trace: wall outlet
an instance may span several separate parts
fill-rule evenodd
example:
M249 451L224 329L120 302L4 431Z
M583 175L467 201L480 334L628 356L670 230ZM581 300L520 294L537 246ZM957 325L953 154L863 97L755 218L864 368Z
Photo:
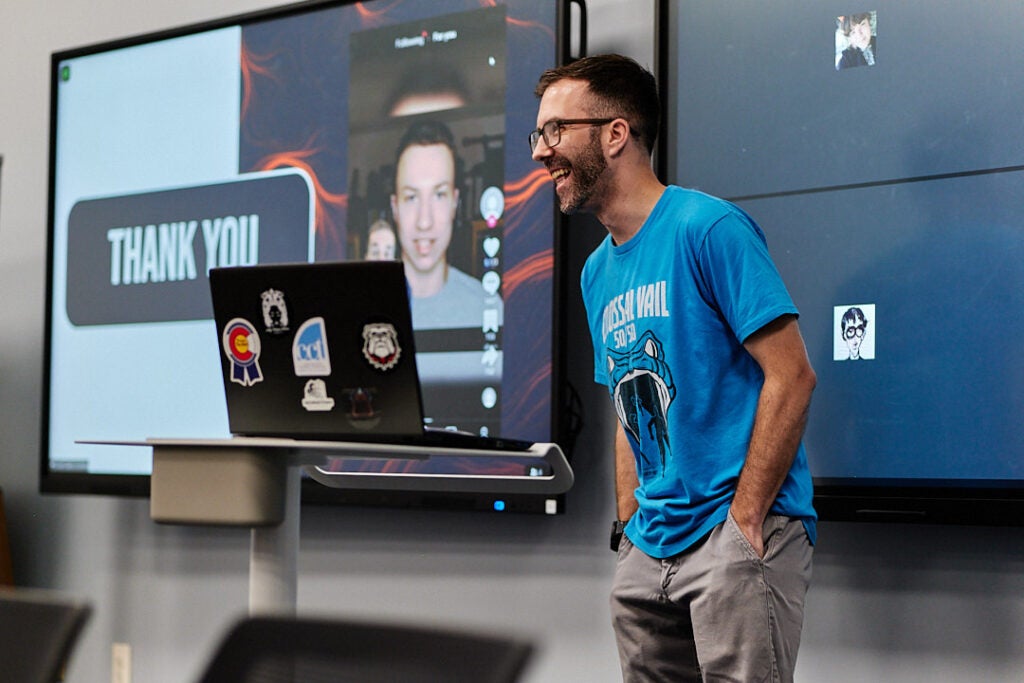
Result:
M115 642L112 646L112 674L111 683L131 683L131 646L127 643L119 643Z

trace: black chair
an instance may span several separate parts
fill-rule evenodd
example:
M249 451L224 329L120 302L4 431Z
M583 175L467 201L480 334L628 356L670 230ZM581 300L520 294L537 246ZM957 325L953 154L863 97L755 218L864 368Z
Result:
M13 569L7 526L6 515L4 505L3 490L0 487L0 586L14 586Z
M63 680L64 669L80 634L91 613L91 608L88 604L48 591L0 588L0 683L54 683Z
M304 618L272 617L250 617L239 622L227 635L202 678L201 683L510 683L518 680L532 651L532 646L524 641L496 636L422 627Z

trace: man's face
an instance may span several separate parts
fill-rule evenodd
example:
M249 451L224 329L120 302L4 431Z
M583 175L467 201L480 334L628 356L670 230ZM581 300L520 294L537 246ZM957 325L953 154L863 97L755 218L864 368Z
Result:
M541 138L532 154L534 160L545 164L553 180L561 211L569 215L579 210L594 210L601 197L601 180L607 165L600 139L601 127L569 124L561 130L560 140L553 149ZM537 127L542 126L553 119L594 118L581 106L581 100L587 97L587 86L585 82L566 78L549 86L542 97L537 115Z
M416 271L426 273L445 266L447 249L451 240L453 223L458 203L458 191L454 183L454 158L445 144L412 145L400 155L396 171L396 192L390 199L404 261Z
M851 29L850 38L851 44L856 47L862 49L866 48L870 44L871 34L870 20L866 19L853 25Z

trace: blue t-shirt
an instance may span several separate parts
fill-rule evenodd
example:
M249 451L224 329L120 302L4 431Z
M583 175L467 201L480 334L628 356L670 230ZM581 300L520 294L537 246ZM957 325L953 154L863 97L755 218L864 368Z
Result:
M662 558L680 553L725 520L747 452L764 375L742 344L749 336L779 316L798 313L768 253L763 232L745 212L730 203L696 191L669 186L637 234L623 245L614 245L609 235L588 258L580 280L595 352L595 380L607 386L636 458L639 486L635 493L639 508L625 529L629 539L649 556ZM814 544L816 515L812 506L812 485L803 444L770 511L802 519Z

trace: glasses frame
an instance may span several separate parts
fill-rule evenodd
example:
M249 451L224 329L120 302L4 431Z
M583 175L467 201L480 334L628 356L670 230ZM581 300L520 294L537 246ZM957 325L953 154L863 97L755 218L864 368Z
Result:
M844 338L850 340L855 337L859 337L863 339L866 333L866 323L865 324L847 327L843 334Z
M549 148L553 148L560 144L562 128L569 125L586 125L591 126L604 125L613 121L620 117L610 118L593 118L563 119L555 118L546 122L540 127L530 132L528 139L531 153L535 151L538 143L542 137Z

